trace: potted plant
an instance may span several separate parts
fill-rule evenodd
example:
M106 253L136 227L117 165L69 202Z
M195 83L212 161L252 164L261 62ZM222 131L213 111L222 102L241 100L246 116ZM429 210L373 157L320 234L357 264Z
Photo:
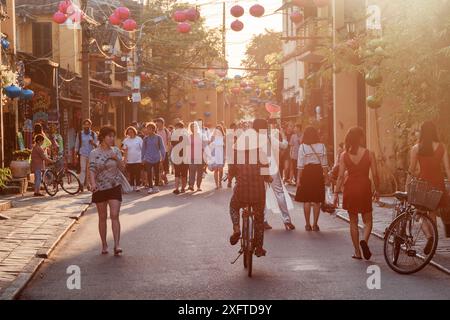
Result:
M11 171L9 168L0 168L0 190L1 190L6 186L6 182L12 178Z
M10 165L11 173L12 177L15 178L22 178L27 177L27 176L30 172L30 166L31 150L29 149L25 149L23 150L18 150L13 152L13 160Z

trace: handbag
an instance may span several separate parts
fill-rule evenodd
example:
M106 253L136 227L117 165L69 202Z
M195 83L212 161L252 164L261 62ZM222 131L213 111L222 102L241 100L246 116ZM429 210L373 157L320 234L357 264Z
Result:
M122 171L119 171L119 174L118 174L121 187L123 193L131 193L133 190L133 188L132 188L124 174L123 175Z

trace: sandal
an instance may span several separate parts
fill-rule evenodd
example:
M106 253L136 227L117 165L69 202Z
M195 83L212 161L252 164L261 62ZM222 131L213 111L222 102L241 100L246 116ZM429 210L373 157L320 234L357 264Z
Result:
M230 244L233 245L237 244L237 243L239 240L241 236L240 230L239 232L234 232L230 237Z
M103 255L105 255L109 253L109 251L107 250L102 250L101 253Z
M258 257L265 256L267 251L261 247L259 247L255 249L255 256Z
M362 260L362 257L359 257L355 255L353 255L352 258L358 260Z
M317 232L321 230L320 229L318 225L314 225L312 228L312 230Z
M122 253L123 252L121 248L115 248L114 251L114 256L120 256Z
M308 231L312 231L312 229L311 225L305 225L305 230Z
M366 260L369 260L371 258L372 254L366 241L365 240L361 240L360 243L361 248L363 252L363 255Z
M295 228L295 226L290 222L288 222L283 225L285 225L285 229L288 231L294 230Z

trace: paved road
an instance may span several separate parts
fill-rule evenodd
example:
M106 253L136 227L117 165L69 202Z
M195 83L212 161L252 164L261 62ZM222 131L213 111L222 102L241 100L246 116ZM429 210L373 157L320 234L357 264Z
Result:
M265 244L269 256L254 260L254 275L252 279L247 278L240 259L236 265L229 264L237 255L238 248L230 246L228 242L231 226L226 207L231 194L229 189L213 190L213 183L209 174L203 193L174 196L169 189L152 196L134 194L126 196L121 215L124 257L101 256L97 228L97 217L92 209L62 242L22 294L21 299L420 299L450 299L450 277L430 267L413 276L401 276L388 269L382 255L382 241L373 238L371 246L374 253L371 262L357 261L350 258L352 251L347 224L339 219L323 214L320 225L322 233L308 233L303 230L304 220L297 205L293 214L293 222L299 227L293 232L285 231L278 216L273 215L268 219L275 228L266 233ZM68 290L66 286L66 268L71 265L78 265L81 269L81 290ZM381 267L381 290L369 290L366 285L367 267L375 263Z

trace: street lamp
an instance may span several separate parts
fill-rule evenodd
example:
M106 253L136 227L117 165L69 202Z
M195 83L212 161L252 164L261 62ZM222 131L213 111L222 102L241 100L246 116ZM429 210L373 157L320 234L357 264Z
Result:
M354 38L354 37L356 33L356 24L354 20L347 20L345 23L348 36L350 39Z

